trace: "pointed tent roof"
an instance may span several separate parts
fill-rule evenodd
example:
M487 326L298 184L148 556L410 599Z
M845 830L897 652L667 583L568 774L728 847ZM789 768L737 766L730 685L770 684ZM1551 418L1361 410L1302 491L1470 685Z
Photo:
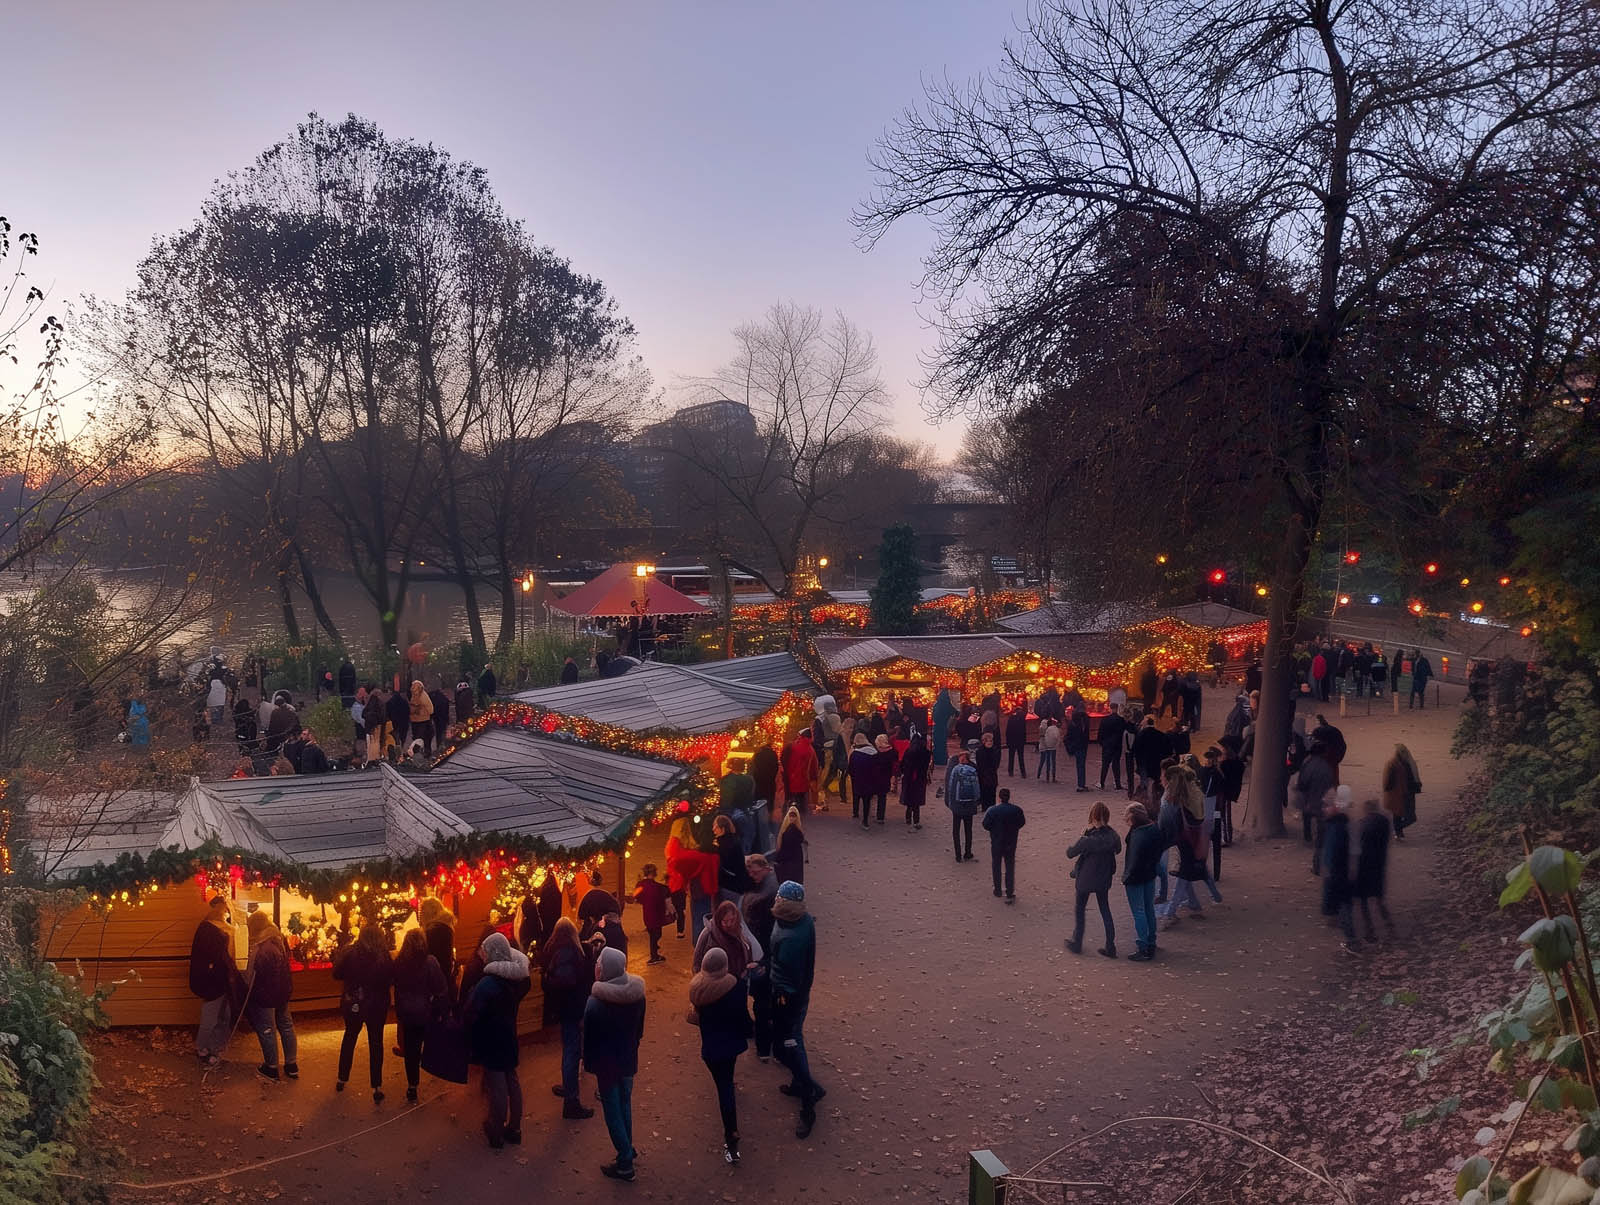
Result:
M643 606L643 613L653 616L702 615L708 613L708 608L658 579L654 574L638 577L632 564L616 564L588 583L549 605L552 611L580 618L627 618L636 612L636 604Z

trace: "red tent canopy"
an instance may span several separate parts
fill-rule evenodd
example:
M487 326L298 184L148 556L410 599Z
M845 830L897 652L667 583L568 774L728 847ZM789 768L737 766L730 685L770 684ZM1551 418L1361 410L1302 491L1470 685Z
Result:
M651 575L638 577L632 564L617 564L588 583L549 605L552 610L575 617L596 619L626 617L636 614L656 616L684 616L705 614L709 609Z

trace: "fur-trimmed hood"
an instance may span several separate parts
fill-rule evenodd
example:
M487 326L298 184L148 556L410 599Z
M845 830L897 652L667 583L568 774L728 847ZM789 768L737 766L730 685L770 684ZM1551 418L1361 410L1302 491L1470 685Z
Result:
M645 1000L645 985L643 979L636 975L626 974L620 979L608 980L596 980L591 989L592 997L606 1004L626 1005L639 1003Z

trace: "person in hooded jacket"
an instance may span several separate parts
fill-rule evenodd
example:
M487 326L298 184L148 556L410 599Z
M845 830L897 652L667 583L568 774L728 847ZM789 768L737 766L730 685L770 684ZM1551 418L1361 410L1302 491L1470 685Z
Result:
M365 1028L368 1043L370 1079L374 1102L379 1104L384 1098L382 1087L383 1034L389 1011L392 968L389 940L377 924L368 924L363 927L357 940L335 953L331 975L342 983L340 1006L345 1028L339 1051L336 1090L342 1092L349 1078L358 1034Z
M488 936L479 948L484 960L484 973L465 1002L463 1013L471 1060L482 1067L488 1112L482 1127L490 1148L500 1150L505 1144L520 1145L524 1099L518 1075L517 1011L530 986L530 965L527 956L514 948L504 934L496 932Z
M600 1169L609 1178L630 1182L635 1178L631 1098L646 1015L645 987L642 979L626 972L626 955L612 947L600 951L590 996L583 1013L583 1058L585 1068L596 1077L601 1107L617 1158Z
M393 985L396 1020L407 1084L406 1099L409 1104L417 1102L422 1041L428 1024L447 1015L451 1007L444 974L435 956L430 953L422 929L412 929L407 932L393 964Z
M806 910L804 886L791 880L780 885L773 907L774 921L770 967L773 1002L773 1027L777 1056L791 1074L791 1082L779 1090L801 1102L796 1137L803 1139L809 1136L816 1121L815 1106L827 1093L811 1075L803 1030L815 973L816 939L814 921Z
M853 737L853 744L848 763L852 809L852 819L859 819L863 829L869 828L871 804L876 791L878 768L875 747L866 734L858 730Z
M756 942L754 935L746 925L738 904L725 900L718 902L711 922L704 927L694 949L692 969L698 971L707 952L714 948L721 948L727 956L729 971L742 978L750 967L764 958L764 952Z
M209 902L207 917L197 926L192 942L189 963L189 986L192 993L202 1001L199 1024L196 1035L196 1051L199 1061L208 1067L218 1063L231 1035L233 1014L232 995L235 967L232 951L232 927L228 918L228 900L219 893Z
M284 1074L290 1079L298 1079L297 1041L289 1005L292 997L292 978L287 947L281 933L265 912L257 911L248 917L249 953L245 975L249 988L246 1015L260 1043L263 1059L257 1074L275 1082L279 1077L279 1040L281 1036Z
M730 972L725 951L720 947L712 947L688 986L693 1019L700 1031L701 1056L714 1081L724 1133L723 1155L726 1162L736 1165L740 1162L738 1122L734 1074L738 1057L747 1049L752 1027L746 1004L747 989L744 978Z
M1116 958L1115 929L1107 895L1115 876L1116 860L1122 849L1122 840L1110 823L1110 811L1104 803L1096 803L1089 809L1089 824L1080 838L1067 848L1067 856L1077 860L1073 875L1075 884L1074 925L1073 936L1065 942L1067 948L1076 955L1082 952L1087 902L1093 897L1097 902L1105 933L1105 943L1098 952L1108 958Z
M564 1100L563 1119L582 1120L593 1116L593 1110L583 1106L579 1096L579 1073L582 1043L582 1020L593 976L591 958L580 943L576 925L569 917L559 917L548 935L541 954L541 968L545 1024L559 1024L562 1041L562 1082L552 1087L552 1094Z
M1027 740L1027 709L1025 704L1019 704L1006 719L1004 729L1004 743L1007 755L1006 766L1008 776L1014 776L1019 765L1022 777L1027 778L1028 772L1026 762Z

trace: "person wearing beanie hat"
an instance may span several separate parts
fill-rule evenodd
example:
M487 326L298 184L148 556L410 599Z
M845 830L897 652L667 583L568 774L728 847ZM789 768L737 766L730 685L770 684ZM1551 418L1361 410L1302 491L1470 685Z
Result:
M1325 916L1337 919L1343 934L1343 949L1353 952L1357 943L1353 920L1353 887L1350 876L1350 849L1349 812L1353 796L1349 786L1341 786L1332 794L1332 802L1323 819L1322 855L1323 877L1322 911Z
M281 933L264 911L250 913L247 922L249 952L245 976L250 986L245 1013L258 1038L264 1057L257 1073L266 1079L275 1081L279 1078L278 1061L280 1035L284 1062L283 1072L291 1079L298 1079L297 1040L289 1005L292 994L292 980L287 947Z
M809 1136L816 1121L815 1105L827 1094L811 1075L803 1031L815 969L815 926L806 908L804 886L791 880L780 885L772 910L774 919L770 965L773 1037L777 1058L791 1072L791 1082L779 1090L801 1101L796 1136L803 1139Z
M469 992L463 1008L463 1022L467 1031L472 1061L482 1065L488 1113L482 1127L491 1149L501 1149L505 1144L520 1145L524 1095L518 1077L517 1011L521 1001L530 989L530 963L526 955L514 948L503 932L491 932L479 946L484 964L483 973Z
M609 946L600 950L595 969L595 980L583 1014L582 1043L584 1067L597 1078L597 1093L617 1158L600 1168L605 1177L630 1182L635 1178L631 1101L633 1083L638 1067L638 1050L644 1028L646 1005L644 980L627 972L625 952Z
M871 801L876 792L877 768L875 748L865 732L858 730L853 736L853 746L848 763L852 802L852 819L860 818L862 829L869 828Z
M724 1160L736 1166L740 1161L734 1072L738 1057L747 1049L752 1028L746 1002L746 979L731 973L726 952L719 946L709 948L689 987L691 1021L699 1026L702 1058L714 1080L724 1132Z

